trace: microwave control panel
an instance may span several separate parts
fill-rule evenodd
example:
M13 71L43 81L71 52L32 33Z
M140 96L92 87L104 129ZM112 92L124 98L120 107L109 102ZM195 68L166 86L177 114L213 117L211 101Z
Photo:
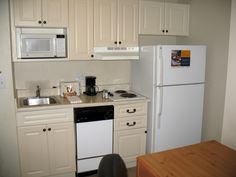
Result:
M56 45L56 56L59 57L66 57L66 46L65 35L61 34L60 35L56 35L56 42L57 40Z

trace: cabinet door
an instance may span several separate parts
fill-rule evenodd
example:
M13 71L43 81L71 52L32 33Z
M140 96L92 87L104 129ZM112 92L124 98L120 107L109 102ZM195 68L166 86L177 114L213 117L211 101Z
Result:
M93 49L93 0L71 0L69 3L69 58L72 59L87 59L91 58L91 56Z
M15 25L18 26L41 26L42 19L41 18L41 0L13 0L14 9L14 13Z
M146 129L144 128L140 128L142 129L138 129L123 131L115 131L114 140L114 152L120 154L121 156L124 160L128 168L129 167L135 166L136 158L136 157L145 153L146 143L146 132L145 134Z
M139 19L138 13L139 1L137 0L118 0L118 42L120 45L121 46L126 46L124 47L131 46L138 46L138 25Z
M115 42L117 42L117 1L115 0L94 0L94 47L115 46Z
M161 35L163 34L164 26L164 3L151 1L140 1L140 14L139 18L140 22L139 27L139 33L142 34L146 34Z
M75 138L74 134L75 134L74 128L74 124L72 123L62 123L58 124L48 124L47 128L48 134L48 145L49 149L50 159L51 174L57 174L67 172L71 172L76 170L75 167L75 157L76 159L75 152Z
M45 176L49 175L49 161L48 154L47 137L47 133L45 127L46 126L36 126L22 127L18 128L18 137L19 149L21 166L22 174L23 177L38 177Z
M43 16L42 17L43 21L43 25L46 27L67 27L68 25L68 0L42 0L42 12Z
M189 33L189 5L185 4L178 4L170 3L166 3L165 6L165 29L168 30L167 35L188 35Z

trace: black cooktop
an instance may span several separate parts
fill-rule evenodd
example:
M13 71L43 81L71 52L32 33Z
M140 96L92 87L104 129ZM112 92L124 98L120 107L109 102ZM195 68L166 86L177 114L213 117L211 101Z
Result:
M132 93L123 93L119 96L121 97L128 98L133 98L138 96Z
M115 93L119 93L119 94L123 93L127 93L127 91L123 90L116 90Z

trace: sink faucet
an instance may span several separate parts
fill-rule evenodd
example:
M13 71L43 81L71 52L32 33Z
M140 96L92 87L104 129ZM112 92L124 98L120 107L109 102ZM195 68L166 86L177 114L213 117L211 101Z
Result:
M40 97L40 88L38 84L37 86L36 93L36 97Z

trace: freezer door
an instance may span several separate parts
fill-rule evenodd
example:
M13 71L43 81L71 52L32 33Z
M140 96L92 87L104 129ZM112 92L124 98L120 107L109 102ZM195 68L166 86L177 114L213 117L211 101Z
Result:
M188 85L161 87L156 87L156 110L154 137L154 151L157 152L170 149L200 142L201 138L202 118L203 108L204 84L197 84L195 85Z
M195 46L173 45L164 45L162 46L157 46L158 55L157 62L157 79L156 84L160 86L163 85L174 85L181 84L200 83L204 82L205 78L205 74L206 52L206 47L204 46Z

